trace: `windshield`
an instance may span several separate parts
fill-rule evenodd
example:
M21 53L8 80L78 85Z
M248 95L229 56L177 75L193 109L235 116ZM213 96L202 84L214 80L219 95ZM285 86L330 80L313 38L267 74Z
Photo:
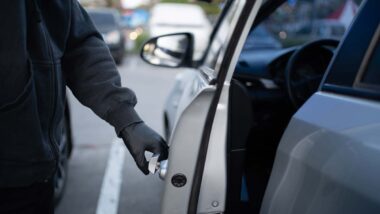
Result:
M93 21L99 31L103 31L117 28L117 23L114 14L110 12L96 12L90 11L89 14Z
M279 41L283 47L286 47L303 44L306 42L317 39L327 38L340 39L349 27L358 10L361 0L288 0L264 21L261 25L265 27L277 41Z
M257 27L249 34L245 44L243 50L262 49L278 49L282 47L282 45L278 40L264 25L261 25Z

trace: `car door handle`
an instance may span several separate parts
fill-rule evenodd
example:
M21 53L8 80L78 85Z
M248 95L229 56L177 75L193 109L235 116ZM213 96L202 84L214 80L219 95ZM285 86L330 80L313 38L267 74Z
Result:
M154 155L153 155L151 159L149 161L148 169L151 174L156 174L154 173L158 172L159 176L163 181L166 175L167 171L167 169L168 161L166 160L159 162L158 160L160 155L158 154Z

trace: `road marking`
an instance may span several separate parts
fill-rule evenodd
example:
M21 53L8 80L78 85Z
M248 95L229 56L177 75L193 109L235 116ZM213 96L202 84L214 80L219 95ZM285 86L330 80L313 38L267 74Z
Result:
M97 207L96 214L117 214L118 209L120 192L122 181L122 174L125 155L126 149L121 139L115 139L112 143L109 155L109 157L99 197Z

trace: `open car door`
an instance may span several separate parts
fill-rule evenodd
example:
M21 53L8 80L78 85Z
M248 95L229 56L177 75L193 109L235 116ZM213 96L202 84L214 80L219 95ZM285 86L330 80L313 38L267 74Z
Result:
M161 164L160 174L164 179L164 190L162 201L161 213L168 214L222 213L225 211L225 204L227 187L226 143L229 93L230 82L243 45L261 4L263 0L234 0L225 2L225 8L214 32L208 49L201 63L195 67L189 68L194 74L191 80L186 84L181 102L180 102L175 126L169 141L170 148L168 162ZM161 54L173 54L161 48ZM174 35L173 38L182 36Z
M340 44L323 80L319 91L312 96L298 111L291 120L278 148L274 165L261 209L261 214L314 214L321 213L328 214L343 213L347 214L362 213L380 213L380 173L379 169L380 155L379 139L380 127L380 83L379 79L380 71L380 16L378 12L380 7L380 1L374 0L368 0L363 2L358 15Z

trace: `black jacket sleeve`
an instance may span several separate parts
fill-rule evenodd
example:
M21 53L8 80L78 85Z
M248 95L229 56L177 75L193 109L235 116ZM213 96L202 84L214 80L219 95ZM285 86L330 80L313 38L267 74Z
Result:
M79 4L77 0L69 0L71 4L70 29L67 38L67 43L65 52L62 61L62 66L66 76L67 84L79 101L86 106L90 108L99 116L114 126L118 135L126 127L130 124L141 121L134 109L137 101L134 92L127 88L121 87L121 80L115 64L107 47L101 36L96 29L88 15L85 11Z

